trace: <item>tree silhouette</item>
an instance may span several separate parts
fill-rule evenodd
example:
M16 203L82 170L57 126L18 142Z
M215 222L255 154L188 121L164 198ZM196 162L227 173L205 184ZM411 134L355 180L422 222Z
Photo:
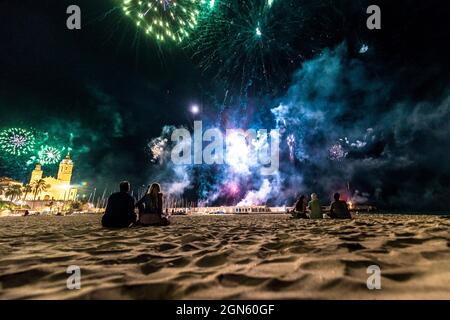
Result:
M24 185L22 190L24 195L23 200L26 200L27 195L31 192L33 191L33 189L31 185L30 184L26 184Z
M10 198L11 201L14 201L14 199L19 198L22 194L22 189L20 185L11 185L10 187L9 185L5 192L5 196Z
M40 180L35 180L31 185L34 196L33 201L35 201L37 196L42 192L46 191L50 186L51 185L46 184L45 180L43 179L38 179Z

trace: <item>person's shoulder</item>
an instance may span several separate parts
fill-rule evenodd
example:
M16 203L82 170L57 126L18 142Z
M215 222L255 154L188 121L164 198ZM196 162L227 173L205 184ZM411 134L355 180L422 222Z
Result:
M111 198L115 198L119 197L121 193L120 192L116 192L112 194L108 197L111 199Z
M125 193L124 196L128 199L132 199L134 202L134 197L129 194L130 193Z

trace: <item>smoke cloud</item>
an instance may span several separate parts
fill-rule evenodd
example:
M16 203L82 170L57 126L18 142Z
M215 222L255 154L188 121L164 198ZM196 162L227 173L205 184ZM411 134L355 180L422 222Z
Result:
M167 189L181 194L187 188L193 188L205 204L222 203L245 205L290 205L299 194L318 193L325 204L337 190L345 197L357 203L370 203L380 207L439 210L450 207L449 175L450 171L448 157L450 129L450 98L448 90L434 100L413 100L405 96L399 96L396 92L401 85L401 77L389 77L375 76L359 57L351 57L344 43L332 50L327 49L314 58L304 63L301 69L296 72L291 85L286 95L261 107L260 112L270 111L272 119L262 121L253 115L226 118L229 126L238 127L244 120L251 128L262 127L279 129L282 135L280 169L277 175L268 178L260 176L258 168L247 170L235 170L237 166L224 165L219 167L204 166L175 168L167 160L163 172L175 180ZM155 141L164 141L164 135Z

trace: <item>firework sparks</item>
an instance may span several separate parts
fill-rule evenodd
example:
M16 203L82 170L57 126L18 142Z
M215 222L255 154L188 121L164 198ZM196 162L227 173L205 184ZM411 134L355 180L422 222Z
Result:
M138 27L142 29L145 33L160 42L168 40L179 43L188 38L197 25L201 6L205 2L202 0L137 0L123 0L122 7L125 14L133 19Z
M233 197L238 195L240 191L240 189L239 184L233 181L232 181L225 185L225 186L224 190L226 194Z
M35 138L33 134L29 131L24 129L18 128L11 128L5 130L0 133L0 146L3 151L11 155L18 156L26 155L30 153L34 150L35 146Z
M153 139L149 144L150 151L151 155L151 162L155 163L159 161L162 161L165 148L166 148L168 141L168 139L160 137Z
M360 54L364 54L365 53L369 50L369 46L365 44L363 44L360 49L359 52Z
M340 161L345 158L348 154L349 153L345 151L341 144L334 144L329 150L329 156L331 160Z
M290 158L291 162L294 161L294 154L295 140L295 136L291 134L291 135L288 136L286 140L288 145L289 149Z
M50 146L42 146L39 152L38 153L38 161L43 165L50 165L58 163L61 159L61 152L57 148Z
M202 15L199 24L189 45L194 51L194 58L198 58L200 68L207 71L217 70L215 77L226 82L228 86L242 92L252 85L270 89L273 83L285 80L273 79L275 75L279 78L283 78L286 74L286 70L294 61L298 60L298 54L295 53L290 44L297 35L291 32L291 26L301 26L303 11L297 8L295 1L283 2L281 6L272 1L263 0L251 1L240 1L216 0L212 9Z

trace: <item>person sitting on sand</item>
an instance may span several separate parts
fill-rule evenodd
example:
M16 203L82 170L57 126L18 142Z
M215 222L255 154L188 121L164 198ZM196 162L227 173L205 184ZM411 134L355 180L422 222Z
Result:
M102 218L102 226L110 228L126 228L136 222L136 215L134 211L135 205L135 201L133 197L129 194L130 188L130 183L126 181L120 182L120 192L115 193L111 195L108 199L106 208L105 213Z
M334 201L331 203L329 215L331 219L350 219L352 218L346 202L342 200L340 200L340 194L335 192L334 197Z
M310 210L309 217L311 219L321 219L323 218L320 201L319 202L318 195L315 193L314 192L311 196L311 200L308 204L308 209Z
M308 217L306 213L307 206L306 201L306 197L303 195L301 195L297 201L295 205L295 207L292 214L292 218L295 219L308 219Z
M143 197L142 199L138 201L136 205L139 209L139 224L146 226L165 226L170 224L169 219L163 215L163 195L161 192L161 186L157 183L153 183L148 189L147 193Z

